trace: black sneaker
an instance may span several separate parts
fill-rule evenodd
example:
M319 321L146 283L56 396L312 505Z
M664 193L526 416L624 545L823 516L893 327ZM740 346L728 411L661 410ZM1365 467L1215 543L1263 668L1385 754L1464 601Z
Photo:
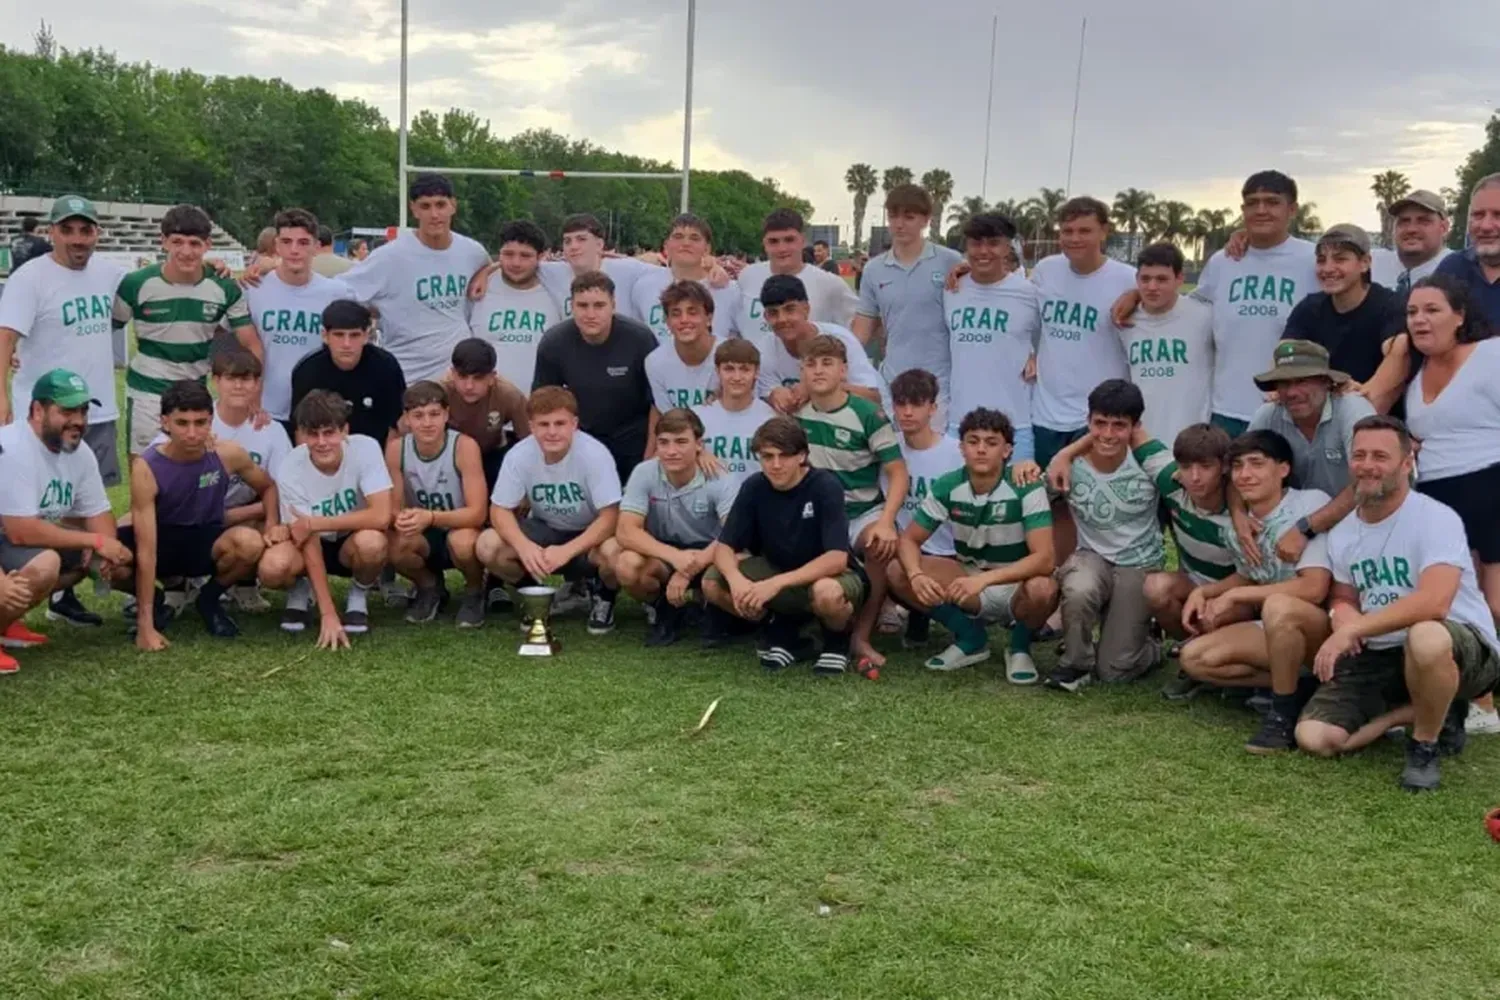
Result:
M288 606L283 611L280 621L281 630L293 633L300 633L307 628L310 615L308 608L295 608Z
M909 649L919 648L926 645L930 639L930 631L931 619L926 613L914 611L909 614L905 631L902 641L903 647Z
M1192 700L1205 690L1205 685L1190 676L1185 672L1179 669L1174 677L1165 684L1161 691L1161 696L1167 701L1177 703L1184 703Z
M757 654L763 668L769 672L779 671L806 657L810 650L810 643L800 637L800 622L783 618L773 614L762 624L756 644Z
M153 603L153 625L158 633L165 633L175 619L176 614L166 602L165 595L159 587L155 592ZM128 635L135 636L138 632L138 618L132 613L127 620L126 629Z
M824 627L822 631L823 649L813 665L813 674L820 676L838 676L847 672L849 665L850 634L846 632L834 632Z
M732 644L737 638L732 626L736 619L727 612L715 605L709 605L704 609L700 645L704 650L720 649Z
M101 627L104 621L100 615L86 608L80 601L73 590L69 588L52 595L45 616L47 620L65 622L74 626L89 627Z
M205 590L200 592L196 599L195 604L209 634L214 637L227 639L239 636L240 630L219 599L219 593L213 591Z
M1264 716L1259 730L1245 745L1246 752L1257 755L1271 755L1295 749L1295 718L1290 718L1271 708Z
M349 635L366 634L369 630L369 618L366 611L346 610L342 618L345 633Z
M1273 709L1273 693L1268 689L1258 688L1244 701L1244 707L1263 717Z
M615 629L615 599L618 591L608 591L600 585L591 586L590 609L586 627L589 634L598 636L608 634Z
M684 621L684 609L675 607L663 597L656 600L651 606L654 610L654 618L648 632L644 645L649 648L657 648L672 645L678 641L680 629Z
M1437 742L1424 742L1409 738L1406 754L1406 763L1400 778L1400 786L1409 791L1415 792L1436 790L1440 784L1440 750Z
M1046 687L1071 693L1079 693L1092 682L1092 673L1080 669L1060 666L1053 669L1048 675L1044 683Z
M1455 698L1452 702L1443 724L1436 744L1441 755L1446 757L1457 756L1463 752L1467 739L1466 722L1470 708L1470 703L1464 699Z

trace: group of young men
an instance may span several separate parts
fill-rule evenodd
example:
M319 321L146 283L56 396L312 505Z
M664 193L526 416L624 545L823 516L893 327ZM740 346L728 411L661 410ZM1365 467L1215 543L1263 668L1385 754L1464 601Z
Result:
M935 619L952 639L926 666L951 671L989 658L988 625L1009 627L1005 675L1017 684L1040 681L1030 643L1057 614L1064 644L1047 685L1065 691L1142 676L1163 660L1165 639L1186 639L1168 697L1187 698L1202 685L1270 689L1270 705L1249 749L1342 752L1410 722L1407 786L1434 786L1437 754L1461 742L1466 704L1495 686L1498 643L1462 535L1406 486L1414 449L1405 428L1338 387L1371 376L1385 338L1403 326L1362 230L1336 225L1314 244L1289 236L1298 193L1289 177L1265 171L1245 183L1245 234L1211 259L1192 296L1182 295L1184 258L1172 245L1149 246L1134 269L1105 256L1109 211L1093 198L1071 199L1058 215L1062 251L1026 274L1013 221L982 213L963 227L963 255L925 240L932 202L918 187L895 187L885 203L894 245L867 263L857 297L838 276L803 260L802 219L781 209L764 222L765 260L731 280L714 262L709 224L684 214L666 234L666 268L606 254L598 221L576 216L564 224L563 261L543 261L547 240L531 222L506 225L496 260L451 227L458 203L446 179L423 174L409 192L416 225L333 279L318 274L318 220L296 208L275 217L273 249L239 285L205 264L210 220L188 205L163 218L164 263L125 276L92 257L98 219L86 198L59 198L51 217L52 254L18 271L0 304L0 365L20 353L11 399L29 404L0 435L1 620L12 647L46 640L19 622L28 607L49 600L49 616L98 623L69 589L87 572L133 593L136 644L155 650L189 594L213 635L237 633L225 604L264 608L258 587L288 590L282 626L335 649L369 628L368 592L394 571L413 582L407 620L432 621L447 603L446 570L463 577L455 623L477 628L512 586L565 577L564 606L587 606L590 633L611 631L620 588L646 605L650 645L669 645L699 618L710 646L752 630L768 670L809 659L820 673L878 670L875 628L905 629L908 645L923 644ZM1401 286L1436 265L1447 223L1442 203L1419 191L1395 207ZM109 333L132 321L138 344L126 382L131 513L116 523L102 489L119 477ZM327 582L331 574L351 578L342 615ZM1174 539L1179 569L1166 570L1163 523Z

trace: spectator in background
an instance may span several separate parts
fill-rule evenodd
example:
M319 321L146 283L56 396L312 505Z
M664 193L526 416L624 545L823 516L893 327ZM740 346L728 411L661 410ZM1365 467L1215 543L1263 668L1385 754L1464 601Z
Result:
M823 240L816 240L813 245L813 262L822 269L834 274L839 274L838 264L832 259L829 244Z
M334 252L334 234L329 226L320 224L317 233L318 249L311 266L314 272L325 277L335 277L350 269L355 262Z
M357 240L351 246L349 254L350 258L356 261L363 261L369 256L370 250L367 240Z
M35 257L43 256L52 252L52 245L43 237L35 233L41 222L36 216L28 216L21 221L21 234L11 244L11 269L12 273L27 261Z

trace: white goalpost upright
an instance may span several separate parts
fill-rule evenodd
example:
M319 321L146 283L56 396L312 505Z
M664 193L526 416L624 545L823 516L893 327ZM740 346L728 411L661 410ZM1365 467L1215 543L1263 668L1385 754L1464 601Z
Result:
M398 228L404 228L407 221L407 178L410 173L437 172L446 174L551 179L577 178L582 179L675 180L681 183L680 209L684 212L688 211L690 195L691 136L696 14L696 0L687 0L686 58L682 164L681 172L630 172L428 166L411 164L408 153L408 54L409 0L401 0L398 151Z

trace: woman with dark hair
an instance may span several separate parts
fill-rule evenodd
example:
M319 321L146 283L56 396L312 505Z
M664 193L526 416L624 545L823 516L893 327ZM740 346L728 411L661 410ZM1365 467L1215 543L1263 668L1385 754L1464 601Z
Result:
M1413 287L1407 302L1407 334L1398 337L1367 390L1376 409L1387 412L1397 398L1403 399L1408 427L1420 446L1417 463L1417 490L1456 510L1462 520L1490 612L1500 619L1500 520L1492 506L1500 492L1500 343L1465 285L1441 273L1419 281ZM1491 696L1474 702L1468 724L1469 732L1500 733L1500 715L1496 714Z

